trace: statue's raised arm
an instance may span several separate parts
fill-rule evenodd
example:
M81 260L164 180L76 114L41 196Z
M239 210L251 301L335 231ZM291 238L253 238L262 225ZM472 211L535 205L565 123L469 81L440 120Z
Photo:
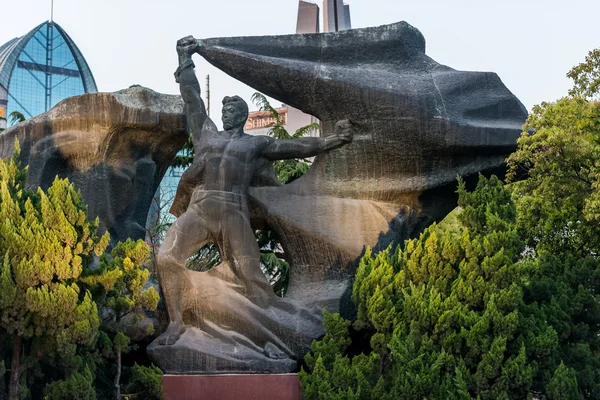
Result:
M352 123L348 120L341 120L336 123L333 135L325 137L309 137L287 140L278 140L269 138L270 142L260 155L268 160L278 160L296 158L306 158L315 156L326 151L332 150L352 141L353 137L353 130Z
M175 73L175 78L180 86L180 91L186 107L186 116L189 129L192 134L192 139L195 145L204 133L208 132L219 132L213 122L209 117L203 100L201 96L201 88L194 71L195 66L192 60L192 56L198 49L200 42L190 36L180 39L177 43L177 50L179 61L179 65Z

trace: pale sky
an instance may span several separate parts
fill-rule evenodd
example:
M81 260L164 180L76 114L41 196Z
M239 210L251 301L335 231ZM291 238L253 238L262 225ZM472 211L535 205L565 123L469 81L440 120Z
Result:
M406 21L421 31L426 39L428 55L438 62L459 70L496 72L508 88L530 109L535 104L564 96L572 84L565 75L571 67L583 61L589 50L600 46L600 0L409 0L345 0L350 5L352 25L356 28ZM192 35L198 38L233 36L251 36L295 33L298 0L169 0L54 0L54 20L63 27L79 47L91 68L100 91L110 92L140 84L160 92L174 94L179 92L172 74L177 66L175 43L181 36ZM15 36L21 36L50 17L50 0L2 0L0 7L0 45ZM248 101L254 90L217 70L199 56L195 56L197 74L204 89L206 75L211 74L212 110L220 109L220 101L225 95L239 94Z

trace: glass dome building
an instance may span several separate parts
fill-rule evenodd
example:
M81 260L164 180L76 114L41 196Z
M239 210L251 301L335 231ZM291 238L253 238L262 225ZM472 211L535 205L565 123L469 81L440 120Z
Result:
M14 111L18 111L28 119L47 111L63 99L76 95L97 92L96 84L88 65L80 51L66 32L56 22L48 21L39 25L22 37L15 38L0 46L0 117L5 117Z

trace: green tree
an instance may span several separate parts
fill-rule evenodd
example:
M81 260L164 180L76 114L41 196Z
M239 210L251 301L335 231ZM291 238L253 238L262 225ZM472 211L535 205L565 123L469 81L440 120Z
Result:
M351 343L348 333L350 322L343 319L337 314L324 313L324 326L327 333L322 340L313 342L312 348L313 352L305 357L305 362L312 374L308 374L304 369L299 373L302 384L302 393L304 399L358 399L384 398L383 387L383 377L379 376L380 368L380 360L378 354L374 352L368 355L360 354L351 359L344 355Z
M314 131L320 132L322 127L317 123L312 123L302 127L290 134L285 127L285 122L282 117L275 108L271 105L266 97L260 93L257 92L252 95L252 100L255 105L259 107L259 110L268 112L270 117L273 121L270 125L267 135L277 139L281 139L288 140L303 137ZM305 159L290 159L286 160L279 160L274 162L273 166L278 178L282 184L287 184L292 182L307 172L310 166L310 161Z
M579 392L577 382L576 373L571 369L565 366L562 362L556 370L550 382L549 381L547 392L548 400L579 400L583 398Z
M157 367L153 365L148 367L135 364L132 371L132 376L126 389L131 393L144 393L144 399L151 400L160 400L163 398L162 385L162 371Z
M590 52L585 62L572 69L568 75L576 82L569 96L552 103L544 103L534 108L525 125L525 130L518 143L518 149L509 159L509 178L516 181L512 184L518 215L518 226L532 255L531 265L534 273L524 293L530 307L527 312L547 319L557 332L559 346L556 352L549 353L545 359L546 366L540 369L539 383L546 383L552 380L554 389L558 385L555 371L563 365L561 376L575 374L569 386L576 385L583 398L600 399L600 306L597 299L600 288L600 267L598 257L600 253L600 166L597 161L600 155L600 104L598 100L600 69L600 50L596 49ZM518 180L523 174L527 179ZM542 390L539 384L535 389Z
M116 400L121 400L122 355L138 348L133 342L134 337L139 342L145 337L154 335L154 325L147 321L146 312L152 312L156 311L159 299L158 293L153 286L146 287L151 273L143 264L150 258L150 249L143 240L134 241L129 238L126 242L117 244L111 253L111 257L104 255L100 262L100 267L96 269L86 269L86 275L80 279L91 292L94 300L100 309L102 318L101 335L98 345L103 356L116 361L116 372L113 379L115 396ZM139 326L144 319L147 323L143 326Z
M17 111L14 111L9 114L9 122L11 126L25 121L26 119L26 117L21 112Z
M403 248L388 249L374 256L368 249L358 268L352 297L359 310L354 328L369 333L371 352L352 357L338 353L333 357L322 350L328 346L323 341L313 343L313 353L306 360L313 373L301 373L303 387L311 388L320 385L325 370L338 377L343 377L348 367L352 372L344 380L329 380L330 394L305 395L306 398L415 399L472 399L507 399L527 397L535 370L527 353L526 344L551 329L539 320L529 332L531 339L523 336L520 309L523 299L522 285L527 271L518 261L525 246L515 227L516 214L509 192L497 178L486 179L481 176L477 189L470 194L461 180L459 187L459 200L462 210L452 215L442 224L429 227L416 239L407 241ZM342 333L338 323L336 343L347 343L348 332ZM314 359L323 361L311 366Z
M82 372L76 371L65 380L61 380L53 382L47 386L46 393L43 400L96 400L96 395L93 383L94 383L94 377L87 365Z
M77 344L90 343L95 337L99 324L98 312L89 292L82 290L77 284L86 263L91 261L93 255L101 255L108 243L108 234L98 238L96 232L98 221L88 222L86 208L79 194L67 180L56 179L46 193L39 188L35 193L24 189L26 170L20 168L18 161L19 147L15 142L16 153L11 160L0 160L0 249L2 263L0 267L0 328L12 344L12 350L8 396L9 400L17 400L19 396L21 375L42 359L60 354L63 357L75 354Z
M573 97L582 97L588 99L600 100L600 49L594 49L588 53L584 62L576 66L567 73L567 77L571 78L574 82L574 87L569 91L569 95Z

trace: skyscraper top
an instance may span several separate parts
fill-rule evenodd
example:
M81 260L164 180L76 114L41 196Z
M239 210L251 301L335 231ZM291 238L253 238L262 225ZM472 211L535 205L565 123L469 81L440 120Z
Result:
M349 5L343 3L343 0L324 0L323 3L324 32L332 32L351 29L350 9Z
M351 29L350 6L341 0L323 0L323 32L332 32ZM296 33L320 33L320 11L318 5L309 0L299 0L298 15Z
M297 24L296 33L316 33L320 32L319 25L319 7L315 4L304 0L300 0L299 3Z

